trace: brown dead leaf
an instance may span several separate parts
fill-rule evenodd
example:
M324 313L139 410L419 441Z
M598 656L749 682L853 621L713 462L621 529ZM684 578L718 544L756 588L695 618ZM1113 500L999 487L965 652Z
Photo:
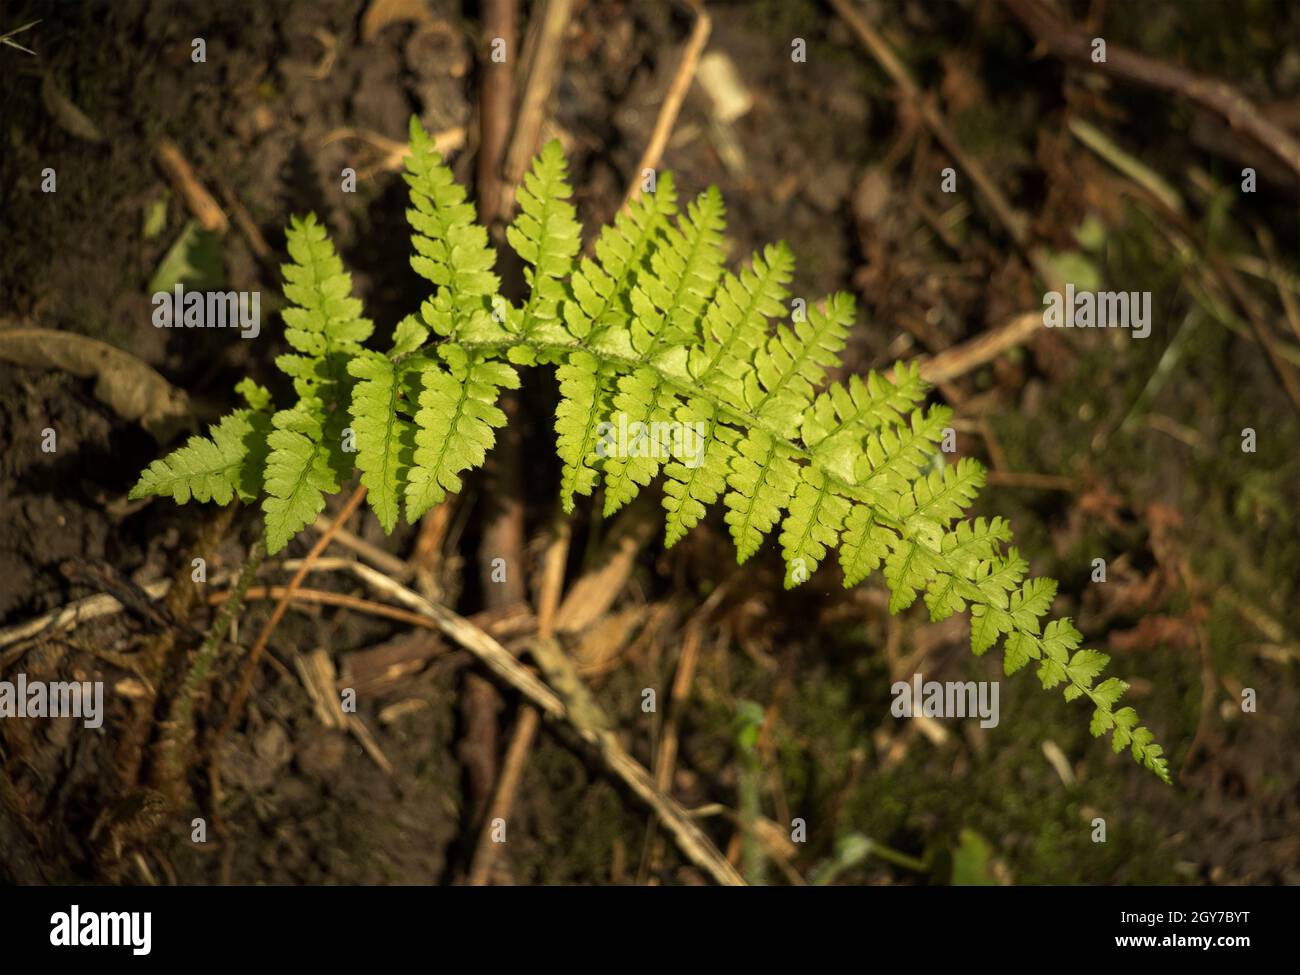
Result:
M0 327L0 358L27 367L59 369L83 378L95 378L94 395L125 420L137 422L161 443L167 442L179 432L191 426L191 409L187 395L173 386L158 372L131 354L100 341L76 333L33 327Z
M1196 623L1189 618L1164 615L1150 615L1142 618L1138 625L1130 630L1113 632L1109 636L1110 650L1118 652L1154 649L1160 647L1191 649L1197 646L1199 637Z
M575 664L584 676L589 677L603 673L612 667L613 663L626 649L632 634L650 613L650 607L642 605L635 605L608 615L599 620L586 631L572 654Z
M403 22L414 22L422 24L429 24L433 22L433 18L424 0L372 0L363 16L361 24L361 38L364 43L369 43L389 24Z
M585 629L605 614L624 589L635 565L637 555L658 529L657 509L648 502L640 503L639 499L618 515L602 547L602 553L596 564L582 575L569 590L556 614L553 626L558 633L575 633Z
M1081 493L1078 499L1078 512L1089 519L1099 519L1111 529L1121 532L1127 529L1124 516L1126 505L1124 498L1102 486L1096 485Z
M984 102L985 97L977 65L972 64L971 55L961 51L950 51L940 56L943 73L941 92L949 115L958 115L972 106Z
M95 123L83 113L59 87L50 74L45 73L41 88L42 101L56 123L69 134L93 143L100 143L104 141L104 137Z

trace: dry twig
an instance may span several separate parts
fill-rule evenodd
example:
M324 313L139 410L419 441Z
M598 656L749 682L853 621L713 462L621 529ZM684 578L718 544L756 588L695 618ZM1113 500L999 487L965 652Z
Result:
M695 75L699 61L711 33L711 20L701 4L690 0L696 19L680 63L664 99L649 141L635 170L623 203L625 207L640 196L643 176L646 170L656 168L659 164L681 108Z
M289 600L314 562L328 545L335 531L357 508L366 495L367 490L363 485L355 491L335 520L332 529L324 533L313 546L286 588L269 619L250 649L240 681L231 700L227 714L214 740L213 749L214 755L218 744L231 730L239 718L256 672L256 666L270 638L286 611Z
M1272 121L1234 87L1216 79L1201 76L1174 65L1164 63L1115 44L1107 44L1105 61L1095 62L1092 58L1092 39L1061 20L1038 0L1003 0L1004 4L1036 40L1056 56L1119 79L1158 91L1179 96L1223 118L1233 130L1241 132L1287 167L1295 177L1295 189L1300 189L1300 141ZM832 0L838 4L845 0Z
M489 881L497 847L492 838L492 822L496 819L508 819L525 765L540 722L539 712L528 704L519 709L519 716L507 750L503 766L486 820L482 827L474 855L468 881L469 885L480 886ZM565 520L558 522L558 529L547 550L543 566L543 576L537 615L539 637L545 639L550 638L562 588L571 532L569 522Z

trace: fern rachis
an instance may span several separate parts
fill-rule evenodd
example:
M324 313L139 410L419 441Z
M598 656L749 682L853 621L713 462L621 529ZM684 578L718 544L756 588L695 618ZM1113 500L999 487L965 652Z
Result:
M713 188L679 210L671 177L624 210L598 236L593 258L579 257L580 235L559 143L543 148L518 193L519 210L506 240L525 263L529 297L518 307L500 296L494 251L465 194L414 119L405 176L410 190L414 269L435 287L417 315L399 322L388 354L362 347L371 330L323 227L312 216L290 224L286 334L295 351L276 360L299 396L295 406L272 413L267 391L246 381L239 387L249 404L147 470L131 494L248 502L263 492L268 551L275 553L312 519L357 467L381 526L391 532L401 511L413 522L482 463L506 417L496 404L502 390L519 385L518 366L554 365L561 395L555 418L564 507L604 482L605 509L616 510L662 472L667 545L675 544L719 499L742 562L777 530L790 586L805 582L834 549L847 588L882 567L895 613L922 597L934 621L969 610L972 651L979 656L1002 641L1007 675L1036 661L1041 684L1093 703L1091 728L1168 782L1164 753L1130 707L1115 707L1128 685L1115 677L1096 682L1109 659L1086 648L1070 619L1044 621L1057 588L1053 580L1030 578L1004 520L962 517L983 483L983 469L974 459L931 470L950 410L922 405L928 391L915 365L898 364L889 379L875 373L818 391L838 357L855 316L852 297L837 293L783 325L794 259L785 245L768 246L737 272L723 269L723 200ZM633 422L701 424L705 434L698 458L601 455L599 428L619 412ZM348 426L355 436L355 458L342 446Z

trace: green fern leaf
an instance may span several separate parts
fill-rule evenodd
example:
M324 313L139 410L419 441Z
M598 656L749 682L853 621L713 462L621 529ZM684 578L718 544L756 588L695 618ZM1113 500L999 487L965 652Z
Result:
M489 245L487 230L476 223L476 210L414 116L410 125L411 153L406 157L404 178L408 185L411 205L407 211L415 253L411 260L412 269L435 284L435 294L420 307L423 320L437 335L466 341L493 340L504 337L505 305L493 306L492 298L498 295L500 280L492 269L496 262L496 251Z
M570 274L580 245L580 229L573 206L568 201L573 192L566 181L566 163L559 141L553 140L542 149L515 196L521 210L507 230L507 238L516 252L530 267L526 274L530 295L519 326L513 330L537 341L562 341L568 334L560 323L559 309L565 294L563 282Z
M294 262L283 267L285 297L294 304L283 311L288 341L301 354L281 356L276 362L293 380L299 398L296 407L275 413L268 442L265 485L268 496L264 501L268 553L275 554L324 508L324 494L337 491L342 480L351 474L354 465L342 446L352 382L347 363L362 351L360 343L370 336L372 324L361 316L361 303L351 296L351 281L323 227L310 215L291 224L286 245Z
M901 425L913 408L925 398L928 389L921 378L919 363L896 363L893 369L893 379L887 379L872 371L865 377L851 376L847 387L837 382L817 396L804 418L800 431L801 438L808 447L814 450L831 438L856 435L860 436L880 428Z
M361 302L351 296L352 282L323 227L311 213L300 220L293 220L287 236L287 248L294 262L281 267L285 278L284 295L293 304L282 311L288 343L302 355L282 357L301 397L314 392L330 407L347 400L346 362L358 352L373 330L372 323L361 316Z
M777 522L788 499L792 497L799 478L799 472L790 448L761 429L755 427L738 445L727 479L729 490L723 501L728 510L725 517L738 550L738 561L742 563L756 552L764 537Z
M932 579L939 573L942 563L937 553L919 537L910 538L891 535L889 541L891 553L885 560L884 577L891 590L889 608L891 613L896 613L911 605L921 590L926 589Z
M616 450L606 453L604 465L606 480L604 515L609 516L633 498L639 490L653 480L665 455L671 455L674 430L673 421L679 402L674 394L664 389L663 375L650 368L643 368L620 378L613 402L615 412L611 414L612 432L617 431ZM677 440L682 440L679 427Z
M508 364L488 360L455 346L443 345L439 349L448 366L447 371L431 363L422 372L424 389L419 398L420 408L416 416L414 463L408 475L406 493L407 518L412 523L450 492L460 492L462 485L460 472L481 466L495 439L494 429L504 425L507 417L496 405L501 388L518 388L518 374Z
M943 432L951 420L951 409L937 406L925 411L918 409L911 414L909 427L885 428L866 437L863 454L858 466L865 469L856 480L863 495L872 503L888 511L896 511L904 498L910 494L911 485L921 471L930 466L934 445L942 439Z
M270 415L255 410L239 409L209 428L207 437L193 436L181 447L165 458L152 462L128 496L135 499L151 496L171 497L180 505L192 498L201 502L214 501L224 506L236 496L246 502L257 499L262 487L262 469L266 454L266 441L270 431Z
M793 255L784 244L768 245L762 253L753 255L749 266L738 275L725 273L704 318L702 346L692 350L689 361L689 373L710 396L742 412L749 410L743 394L745 377L753 368L754 356L767 340L768 320L783 315L788 294L785 287L792 277L794 264Z
M368 489L368 500L386 533L392 532L400 512L400 499L406 471L409 467L412 441L412 425L402 418L398 410L401 367L379 353L368 352L354 358L349 365L350 373L359 380L353 391L352 410L357 452L357 465L361 472L361 481Z
M573 298L562 305L566 329L573 340L589 343L593 351L620 351L632 355L629 325L632 316L631 293L638 278L638 272L653 252L667 222L676 209L673 181L661 179L656 193L643 195L617 216L614 224L603 230L596 244L597 261L584 258L569 280ZM561 493L565 511L572 510L574 494L590 494L604 459L596 450L602 438L602 423L606 423L613 406L619 376L614 368L598 367L592 357L574 353L559 368L561 396L556 415L559 452L564 464Z
M324 509L324 494L338 492L340 485L328 448L322 442L324 431L315 410L306 405L301 404L293 409L279 411L273 418L274 429L268 439L270 451L266 467L266 497L263 502L268 554L275 554Z
M842 349L855 314L852 296L838 292L826 299L825 312L815 307L809 309L806 321L796 322L793 327L781 326L758 353L753 368L744 377L744 398L754 415L786 437L793 437L798 430L804 413L812 401L815 388L823 382L828 368L839 364L838 352Z
M680 461L692 461L699 449L707 453L710 423L681 413L681 399L667 386L673 377L687 380L687 354L700 333L702 312L721 275L723 207L716 188L711 188L691 204L676 228L666 224L650 259L651 273L639 278L630 298L634 313L630 331L631 346L642 362L653 364L621 378L613 401L620 429L649 431L650 450L609 457L604 464L606 476L605 515L617 510L653 479L669 455ZM704 443L695 445L702 426Z
M904 524L906 532L910 535L922 535L933 544L940 544L949 524L960 516L984 484L985 478L982 466L973 459L963 458L956 465L933 471L915 482L912 491L904 495L894 513Z
M408 316L395 330L393 347L387 356L365 350L350 361L348 370L357 381L353 391L351 410L357 457L357 466L361 471L361 481L368 489L367 499L386 533L391 533L397 521L414 448L414 425L402 416L413 409L404 398L408 377L421 371L430 364L424 357L410 354L422 346L428 334L427 328L416 319Z
M593 464L599 439L599 428L613 404L609 391L613 373L586 352L575 352L566 358L557 370L561 396L556 412L557 451L563 463L561 483L561 498L565 513L572 512L575 494L589 495L598 477Z
M878 523L879 511L868 504L854 504L846 518L840 549L840 563L846 589L858 584L877 569L888 554L891 541L895 538L894 532Z
M803 466L802 479L791 502L780 539L787 568L785 583L787 589L806 582L825 556L827 550L835 547L850 508L850 502L835 493L833 486L824 473L812 466Z
M611 327L626 327L632 316L630 297L637 275L657 241L667 220L676 212L675 188L670 174L664 173L655 193L642 195L616 216L614 224L603 229L595 245L596 260L582 259L572 277L573 300L564 304L564 315L567 329L573 338L580 340Z
M703 400L693 399L679 409L678 418L684 429L690 429L689 424L701 423L706 434L696 445L696 453L686 458L666 464L663 504L666 512L665 546L671 547L704 517L708 506L714 504L725 489L738 435L730 426L716 422L716 412Z
M1014 623L1018 630L1037 636L1040 632L1039 618L1047 613L1057 592L1057 582L1048 578L1037 578L1026 581L1020 591L1013 593L1010 600L1009 609Z
M1103 676L1107 655L1079 646L1082 637L1068 619L1048 619L1057 584L1029 578L1004 519L961 520L985 478L973 459L946 466L934 445L943 438L952 411L922 405L928 392L916 364L895 364L891 380L874 373L823 388L855 317L851 298L836 294L773 332L770 320L784 317L794 260L782 244L765 248L737 273L723 271L724 205L711 188L678 215L671 176L622 211L596 240L594 259L578 259L579 237L563 155L555 142L542 149L517 193L520 211L506 237L525 264L529 295L518 308L500 298L493 250L468 198L414 119L406 167L415 270L435 285L419 316L400 323L387 356L361 348L371 331L324 230L311 216L290 226L286 324L291 352L277 360L297 390L298 404L269 418L270 394L247 380L238 389L250 405L146 470L133 493L226 500L257 495L264 450L268 549L276 551L317 514L355 465L342 446L350 413L361 476L382 526L391 531L403 499L408 519L417 518L482 463L505 417L496 404L501 390L519 385L513 364L555 363L561 392L555 420L564 509L605 475L605 510L612 513L663 471L666 544L676 543L720 498L740 563L751 557L778 522L788 587L803 582L836 547L846 587L882 568L892 612L901 612L923 594L932 620L970 612L972 652L982 655L1003 640L1003 669L1010 675L1035 662L1042 685L1093 704L1089 728L1168 783L1167 759L1132 707L1118 707L1128 684ZM442 340L431 353L422 350L430 330Z

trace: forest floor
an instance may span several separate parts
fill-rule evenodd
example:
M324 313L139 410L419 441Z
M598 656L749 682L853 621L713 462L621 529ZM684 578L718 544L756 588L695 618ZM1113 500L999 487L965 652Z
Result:
M899 722L889 714L894 680L1001 680L1000 659L972 657L961 619L931 625L923 605L891 617L879 578L847 591L831 563L790 593L773 542L740 568L718 513L671 550L643 505L606 524L588 498L573 518L565 591L584 578L609 597L561 637L633 757L656 769L666 734L678 743L668 790L682 805L723 809L700 825L753 881L859 883L1300 883L1300 425L1286 378L1300 366L1300 181L1269 153L1181 94L1154 91L1052 56L1002 2L848 4L899 56L923 97L910 98L831 3L712 3L709 45L663 155L684 200L715 183L727 202L732 265L768 241L786 240L797 257L794 296L852 291L860 309L838 377L952 349L1043 307L1043 275L1152 295L1152 334L1037 328L1026 342L940 383L935 396L956 409L959 455L978 457L992 472L974 514L1009 516L1032 572L1061 580L1058 606L1132 685L1130 696L1171 757L1172 788L1088 735L1088 713L1023 673L1001 681L1001 722ZM273 635L243 716L218 734L245 658L221 654L195 706L202 762L170 782L152 765L183 667L216 612L217 576L238 572L261 525L256 512L126 500L139 472L176 438L119 415L87 373L5 362L4 329L40 326L102 341L136 356L184 393L200 427L228 410L239 377L273 383L287 218L312 210L328 224L370 317L386 329L419 306L428 286L410 270L405 187L394 161L412 113L445 138L457 177L472 185L479 138L482 23L452 2L16 3L6 5L0 32L41 20L0 50L5 151L0 159L0 634L98 592L175 580L180 627L138 608L0 644L0 678L104 679L110 733L73 734L67 721L0 722L0 881L456 883L471 873L487 798L522 711L511 692L484 690L475 658L435 634L338 607L295 604ZM563 36L563 61L541 135L562 140L588 235L615 214L685 52L692 16L674 4L578 2ZM525 762L493 880L520 883L691 883L705 880L597 761L545 724ZM1086 36L1235 85L1280 130L1300 138L1300 6L1103 4L1067 6ZM478 477L428 525L385 536L369 513L343 527L389 555L408 580L510 642L521 635L485 590L484 543L503 503ZM531 602L557 509L550 375L538 369L515 403L526 537L517 568ZM262 293L263 335L152 328L151 284L164 278ZM225 233L205 234L155 159L168 139L231 221ZM374 744L323 719L308 691L320 663L358 693L358 717ZM668 703L685 652L695 668L681 705L642 712L643 688ZM997 186L1023 221L1020 243L974 180ZM237 624L244 646L268 618L272 602L252 598ZM311 586L364 595L363 586L340 572ZM926 114L940 115L964 152L955 160ZM300 558L319 536L309 529L283 554ZM210 582L189 587L194 555L202 554ZM1257 170L1258 191L1242 193L1242 168ZM341 191L343 168L357 170L356 193ZM41 193L44 169L57 173L57 193ZM793 820L806 822L806 842L789 842Z

